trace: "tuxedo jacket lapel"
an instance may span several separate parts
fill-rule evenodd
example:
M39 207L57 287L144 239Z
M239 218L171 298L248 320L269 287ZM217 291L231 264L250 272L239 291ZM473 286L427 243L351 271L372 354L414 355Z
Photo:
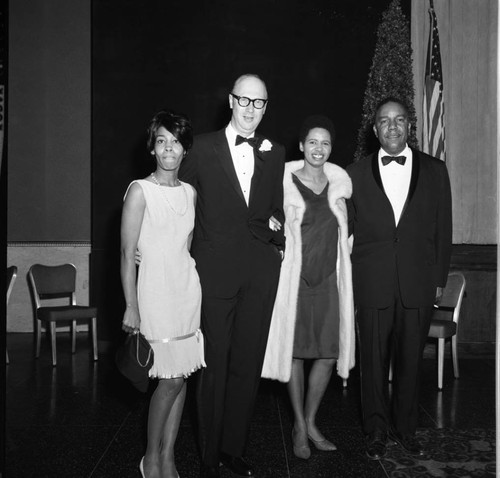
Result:
M385 203L388 210L388 214L391 214L392 218L396 227L394 216L394 212L392 206L383 186L379 167L378 158L378 154L374 153L372 156L371 167L373 177L377 186L381 190L382 194L385 199Z
M408 201L411 201L415 192L417 184L419 178L420 168L420 156L418 151L412 149L413 157L412 162L413 160L413 165L409 190Z
M378 186L384 193L386 196L385 192L381 178L379 166L378 161L378 155L379 154L375 153L372 155L372 159L371 164L373 176Z
M409 204L412 199L415 192L419 176L420 168L420 160L419 156L418 151L412 149L412 169L409 190L407 197L402 210L400 219L399 223L401 223L401 219L402 219Z
M254 150L254 172L252 178L249 199L249 204L251 203L257 187L261 178L262 174L263 166L263 158L259 156L258 150ZM259 139L258 144L262 143L261 142L261 138L256 135L254 136Z
M215 157L219 160L224 171L230 183L242 200L246 203L240 184L237 177L228 143L225 133L225 129L219 131L217 139L214 145L214 149Z

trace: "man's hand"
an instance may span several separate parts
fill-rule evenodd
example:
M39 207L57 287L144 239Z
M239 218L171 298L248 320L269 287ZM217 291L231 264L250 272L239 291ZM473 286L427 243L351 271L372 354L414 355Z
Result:
M139 266L141 262L142 258L142 256L139 250L140 249L136 249L134 260L136 265Z

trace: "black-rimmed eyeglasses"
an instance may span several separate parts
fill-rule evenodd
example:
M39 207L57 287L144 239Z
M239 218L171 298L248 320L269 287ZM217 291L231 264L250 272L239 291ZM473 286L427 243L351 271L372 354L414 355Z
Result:
M237 101L240 107L247 107L251 102L256 109L261 109L265 107L268 101L267 99L262 99L258 98L254 99L251 99L247 97L235 95L235 94L231 93L231 94Z

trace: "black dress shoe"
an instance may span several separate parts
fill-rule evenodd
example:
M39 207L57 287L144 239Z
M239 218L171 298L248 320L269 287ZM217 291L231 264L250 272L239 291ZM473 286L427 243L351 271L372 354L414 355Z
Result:
M236 457L229 455L225 453L220 453L220 462L235 474L246 477L254 475L254 471L252 466L248 463L241 457Z
M401 446L410 454L416 456L420 456L424 455L424 451L422 446L418 440L414 435L403 435L397 432L391 431L387 434L389 434L389 438Z
M210 466L202 465L200 469L200 478L220 478L219 467L220 466Z
M366 454L369 459L374 460L380 460L386 455L387 451L387 434L382 431L378 430L369 434L366 439Z

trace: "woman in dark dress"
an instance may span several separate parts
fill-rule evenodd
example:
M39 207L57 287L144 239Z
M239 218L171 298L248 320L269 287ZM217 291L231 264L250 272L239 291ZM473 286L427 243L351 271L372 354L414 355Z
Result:
M336 363L338 374L343 378L347 378L349 371L354 365L354 314L345 199L350 197L352 189L351 181L343 169L328 162L335 134L333 124L327 117L316 115L306 119L301 129L299 146L304 155L304 160L289 162L285 165L284 186L285 233L287 246L282 268L263 372L264 377L288 381L288 389L294 414L294 426L292 431L293 451L298 458L308 459L310 454L309 440L318 450L333 451L337 447L321 433L315 422L316 414ZM313 360L305 389L304 360Z

